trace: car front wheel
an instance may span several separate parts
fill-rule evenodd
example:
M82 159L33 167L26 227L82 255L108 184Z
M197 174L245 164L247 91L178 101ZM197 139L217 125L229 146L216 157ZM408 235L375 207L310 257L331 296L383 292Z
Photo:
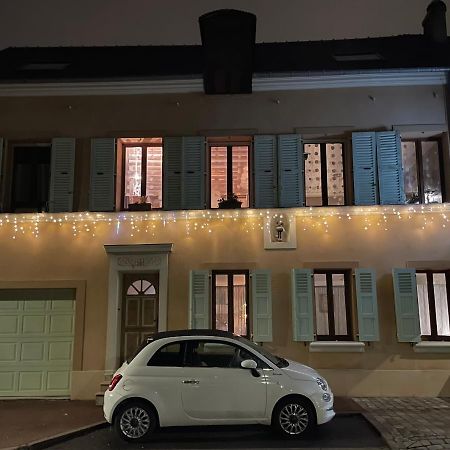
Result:
M277 406L274 412L273 423L274 428L282 435L288 438L295 438L308 433L316 426L316 417L312 406L305 400L301 398L289 398L281 401Z
M144 441L156 430L158 423L157 417L152 407L141 401L133 401L135 402L130 402L120 408L115 418L114 427L117 434L125 441L140 442Z

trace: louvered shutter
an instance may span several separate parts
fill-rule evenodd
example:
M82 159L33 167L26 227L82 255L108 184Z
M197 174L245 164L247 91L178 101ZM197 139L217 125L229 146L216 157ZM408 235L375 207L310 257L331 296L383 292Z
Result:
M377 189L376 135L374 132L357 132L352 134L353 160L354 193L355 199L355 205L376 205L378 200Z
M51 159L50 190L49 201L49 212L69 212L73 210L74 167L75 159L75 138L52 138Z
M314 341L313 301L312 278L312 269L292 269L292 312L293 334L293 340L309 342Z
M183 149L183 165L182 188L182 209L205 209L205 137L182 137Z
M209 283L209 272L204 270L194 270L190 272L190 294L189 301L190 305L189 310L189 327L192 329L208 329L211 327L210 322L210 314Z
M293 134L288 135L278 135L278 175L279 207L295 207L304 206L304 157L303 146L301 136Z
M276 155L276 136L270 135L258 135L254 137L254 165L255 187L255 208L272 208L277 206L277 202Z
M391 131L387 132L377 132L377 147L378 179L380 204L385 205L392 205L405 204L404 184L402 164L401 145L401 140L399 132Z
M183 137L168 137L163 139L163 170L164 174L163 181L163 208L166 210L177 210L182 209L182 172L183 150Z
M376 274L374 270L370 269L355 269L357 303L358 317L359 339L362 342L366 342L379 341L379 331L378 310L377 299Z
M272 310L271 287L271 276L270 271L264 270L256 270L252 272L252 292L253 316L252 320L253 326L253 340L256 342L272 342Z
M115 173L116 151L116 143L114 138L95 138L91 140L91 159L90 182L89 205L90 211L114 211L115 207Z
M414 269L393 269L393 275L397 329L398 342L419 342L421 339L420 324L417 295L416 275Z

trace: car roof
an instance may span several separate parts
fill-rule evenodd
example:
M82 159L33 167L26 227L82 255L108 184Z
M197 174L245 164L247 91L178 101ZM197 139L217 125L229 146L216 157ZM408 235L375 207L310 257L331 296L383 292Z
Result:
M147 340L148 343L153 342L157 340L168 338L177 337L194 337L198 336L207 337L217 337L228 338L237 340L238 336L230 332L218 330L198 329L190 329L188 330L179 330L167 331L155 333L148 337Z

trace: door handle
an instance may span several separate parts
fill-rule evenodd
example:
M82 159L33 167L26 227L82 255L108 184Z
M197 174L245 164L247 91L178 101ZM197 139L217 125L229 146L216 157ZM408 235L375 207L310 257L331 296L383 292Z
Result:
M185 384L192 384L196 385L199 384L199 380L191 379L189 380L183 380L182 383Z

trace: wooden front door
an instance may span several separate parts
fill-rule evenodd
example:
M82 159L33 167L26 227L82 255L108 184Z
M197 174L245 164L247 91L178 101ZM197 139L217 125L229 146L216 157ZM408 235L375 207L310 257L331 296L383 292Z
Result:
M121 356L121 362L133 356L140 343L149 335L158 331L158 308L159 286L159 274L124 274L123 279L122 323Z

